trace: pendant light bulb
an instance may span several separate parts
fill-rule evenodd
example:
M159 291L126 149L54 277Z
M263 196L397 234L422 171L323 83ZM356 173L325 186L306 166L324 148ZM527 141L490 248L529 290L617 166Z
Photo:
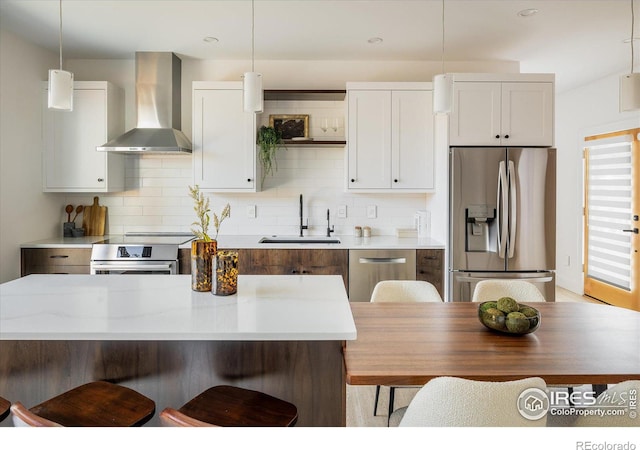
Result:
M631 49L631 70L629 74L625 74L620 77L619 86L619 111L624 112L638 110L640 109L640 73L634 73L634 29L635 25L634 4L634 0L631 0L631 37L630 41Z
M73 111L73 83L74 75L70 72L62 70L62 0L59 0L59 50L60 70L53 69L49 70L48 87L48 108L53 110L64 111Z
M243 78L243 111L257 113L263 112L263 98L262 75L254 71L255 58L254 60L255 38L255 34L254 30L255 26L254 15L254 0L252 0L252 54L251 58L252 62L252 71L244 73Z
M441 55L442 73L433 77L433 109L434 113L442 113L446 114L450 112L453 99L453 82L451 74L446 74L444 64L445 32L445 13L444 0L442 0L442 41Z

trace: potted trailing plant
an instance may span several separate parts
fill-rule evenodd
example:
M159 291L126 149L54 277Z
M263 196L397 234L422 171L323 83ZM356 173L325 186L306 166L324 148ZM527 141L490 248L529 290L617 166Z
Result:
M191 265L192 287L193 291L211 291L212 285L212 272L213 264L217 251L217 238L221 224L230 214L230 205L227 203L222 212L220 218L213 212L213 222L216 232L215 236L212 240L208 233L210 222L210 201L200 190L198 184L193 187L189 186L190 197L194 200L194 210L199 220L194 222L193 221L191 230L197 238L192 242L191 253Z
M269 126L261 126L258 132L257 141L260 148L259 155L260 162L263 167L261 181L261 188L263 185L267 174L273 175L274 167L277 172L277 162L276 153L279 148L284 148L282 142L281 133L273 127Z

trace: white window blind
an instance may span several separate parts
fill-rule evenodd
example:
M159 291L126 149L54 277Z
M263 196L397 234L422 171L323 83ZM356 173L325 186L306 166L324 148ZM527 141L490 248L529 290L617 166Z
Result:
M631 234L621 231L630 227L632 211L632 148L630 135L588 142L588 188L587 192L588 228L588 247L587 276L630 291L631 277Z

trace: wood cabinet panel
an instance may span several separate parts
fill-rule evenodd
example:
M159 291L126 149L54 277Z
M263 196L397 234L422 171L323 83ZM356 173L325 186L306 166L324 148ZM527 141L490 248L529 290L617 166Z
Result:
M143 393L155 401L157 412L169 407L176 408L206 389L219 384L228 384L264 392L295 404L298 410L298 427L320 426L327 427L345 426L346 383L342 353L343 341L0 341L0 391L6 398L19 400L30 407L71 388L99 379L110 380ZM159 415L156 413L147 426L160 426ZM9 426L12 421L5 420L2 425Z
M418 249L416 253L416 280L428 281L434 285L443 299L444 299L444 250L440 249Z
M239 274L266 275L307 274L326 275L341 275L347 289L348 284L348 250L311 249L239 249Z
M90 274L90 266L91 248L26 248L21 250L21 276L32 274L66 273L77 274Z

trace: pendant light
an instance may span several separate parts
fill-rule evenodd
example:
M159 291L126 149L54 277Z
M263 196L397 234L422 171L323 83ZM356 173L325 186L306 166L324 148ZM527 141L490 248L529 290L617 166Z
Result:
M453 94L453 82L451 74L446 74L444 64L445 28L445 11L444 0L442 0L442 42L441 55L442 73L433 77L433 107L434 113L448 113L451 111L451 107Z
M631 38L630 42L631 48L631 70L629 74L625 74L620 77L619 94L619 108L620 112L631 111L640 109L640 73L634 73L634 28L635 24L634 9L634 0L631 0Z
M66 111L73 111L73 83L74 75L70 72L62 70L62 0L59 0L59 48L60 70L52 69L49 70L48 88L48 108L53 110Z
M255 72L254 67L254 58L255 36L254 29L255 25L254 20L254 0L251 1L252 11L252 63L251 72L245 72L243 78L243 108L245 112L263 112L263 99L262 74Z

